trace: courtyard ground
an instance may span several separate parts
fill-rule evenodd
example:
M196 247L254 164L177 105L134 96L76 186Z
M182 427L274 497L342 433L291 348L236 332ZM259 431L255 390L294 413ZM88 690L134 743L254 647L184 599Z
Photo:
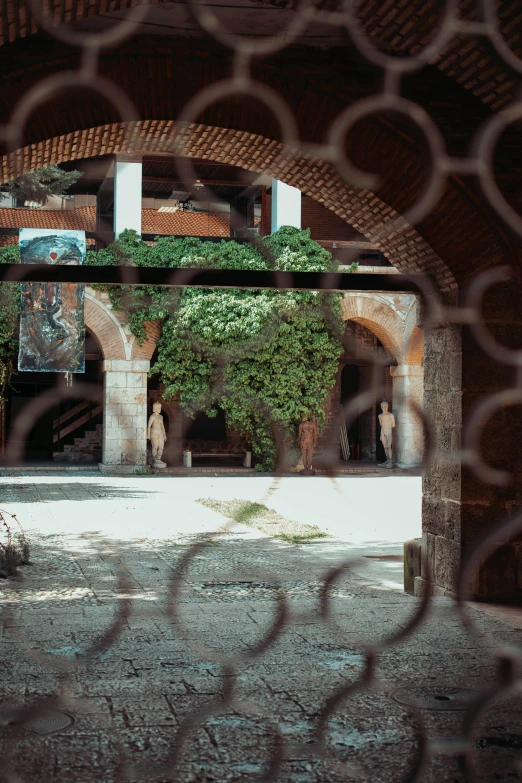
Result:
M0 507L17 515L32 541L31 565L22 567L18 578L1 581L0 780L92 783L99 781L234 781L270 779L300 783L349 781L398 783L419 766L419 780L436 783L472 779L458 764L459 738L477 693L495 683L497 663L492 644L521 645L522 633L515 625L470 607L471 628L464 629L449 598L434 599L429 617L394 645L389 642L419 610L419 600L402 592L402 542L420 535L421 479L414 476L272 477L268 476L108 477L89 471L72 474L22 472L0 476ZM487 705L468 738L479 781L522 779L517 755L522 748L522 709L517 694ZM338 563L357 557L332 583L328 601L321 601L324 578ZM241 524L230 520L231 500L240 511ZM29 705L33 711L29 716L16 710ZM421 710L407 705L416 698Z

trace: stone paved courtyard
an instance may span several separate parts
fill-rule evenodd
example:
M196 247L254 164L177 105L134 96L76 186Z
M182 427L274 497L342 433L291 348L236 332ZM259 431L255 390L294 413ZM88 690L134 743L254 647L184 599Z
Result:
M419 773L419 780L434 782L471 780L452 755L451 744L467 716L467 710L409 709L403 698L426 697L431 707L473 697L473 692L492 684L496 673L492 643L521 644L521 630L473 607L468 610L477 634L463 628L449 599L435 599L429 619L396 646L386 646L376 659L373 686L348 693L348 687L364 678L367 664L363 642L381 641L404 628L420 604L402 591L402 541L420 534L420 478L407 476L322 478L220 477L108 477L92 472L0 476L1 507L18 515L32 541L31 565L20 568L20 578L0 581L2 611L0 732L2 756L0 781L52 781L238 781L270 779L300 783L351 781L404 781L418 760L419 731L430 737L435 751ZM522 748L522 707L516 695L487 708L471 736L480 781L522 778L517 756ZM264 504L285 519L316 525L330 536L296 546L240 523L227 527L194 552L191 548L202 536L219 530L227 521L221 514L196 502L203 497L218 500L244 499ZM355 555L359 560L331 587L331 624L321 614L321 581L329 569ZM85 653L105 635L120 611L124 614L115 635L86 659ZM61 693L64 699L52 705L63 717L63 731L46 722L51 701ZM32 723L13 709L45 704ZM282 622L271 643L259 650L278 616ZM334 695L339 697L329 717L323 720L324 707ZM169 616L169 597L176 590L176 618Z

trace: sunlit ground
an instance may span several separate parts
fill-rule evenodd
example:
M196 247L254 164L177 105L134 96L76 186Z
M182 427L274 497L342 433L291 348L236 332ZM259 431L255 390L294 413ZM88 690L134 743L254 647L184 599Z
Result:
M217 530L228 521L219 513L196 502L202 498L221 500L241 499L261 503L287 519L318 527L331 537L301 545L319 559L332 560L345 557L348 551L365 558L359 574L389 589L402 589L402 564L396 556L401 554L404 541L421 535L421 478L417 476L344 476L334 479L323 477L308 478L297 476L277 479L262 476L246 477L213 476L203 477L140 476L114 477L92 475L80 476L47 476L0 477L0 507L17 514L23 526L32 534L66 536L70 540L86 533L117 541L167 540L180 543L188 538ZM265 534L255 529L242 528L242 538L264 538Z

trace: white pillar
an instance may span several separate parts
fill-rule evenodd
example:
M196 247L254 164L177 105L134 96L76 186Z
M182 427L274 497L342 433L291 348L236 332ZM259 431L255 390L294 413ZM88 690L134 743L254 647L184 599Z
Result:
M115 164L114 181L114 232L116 240L124 229L133 229L141 235L142 229L142 162L117 160Z
M292 226L297 228L301 228L301 192L296 188L290 186L278 180L272 179L271 223L273 233L283 226Z
M424 448L424 437L422 421L408 404L408 400L422 409L423 403L423 367L419 365L401 365L390 367L393 386L393 411L396 422L396 428L394 432L394 448L397 464L401 467L415 467L420 465L422 461Z
M104 396L102 462L100 470L109 470L118 466L118 471L134 472L136 466L146 465L147 442L146 434L147 422L147 374L150 367L150 361L105 360L102 365L104 376Z

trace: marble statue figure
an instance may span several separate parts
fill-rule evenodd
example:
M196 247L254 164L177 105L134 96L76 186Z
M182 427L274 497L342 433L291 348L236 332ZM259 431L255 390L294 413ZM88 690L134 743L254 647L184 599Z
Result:
M393 414L388 411L388 402L384 401L381 404L382 413L378 416L381 429L380 439L384 448L386 456L386 461L378 466L388 468L393 467L392 448L392 439L393 435L392 431L395 426L395 419Z
M161 460L161 458L167 438L165 430L163 418L161 414L161 404L157 402L153 404L153 412L150 417L148 422L147 437L151 442L152 450L152 455L154 462L154 467L166 467L166 463Z

